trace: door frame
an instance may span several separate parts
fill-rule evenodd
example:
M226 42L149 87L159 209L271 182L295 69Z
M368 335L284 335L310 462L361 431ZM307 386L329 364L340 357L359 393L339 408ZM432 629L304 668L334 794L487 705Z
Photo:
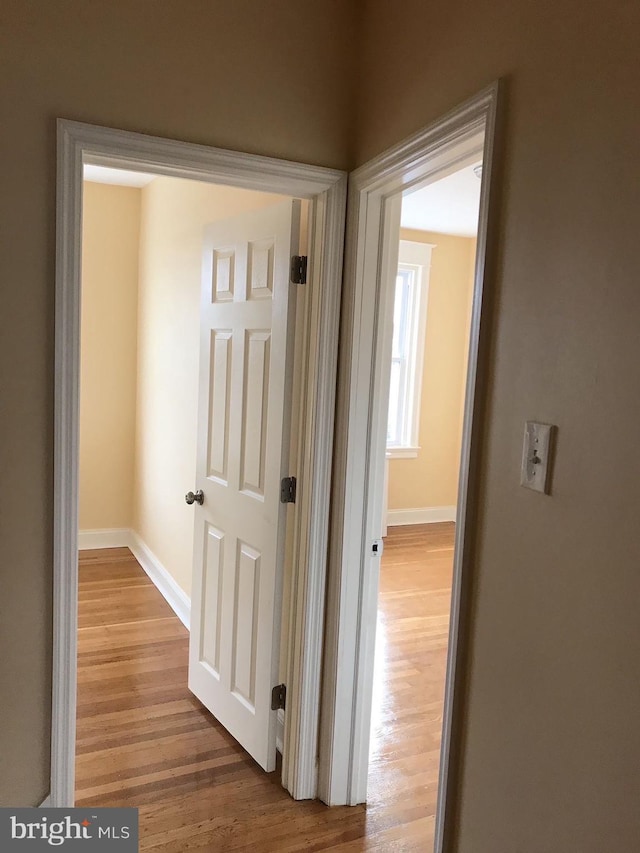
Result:
M298 435L301 448L294 553L294 575L289 618L291 651L287 663L287 708L284 737L282 785L297 799L314 798L317 792L317 750L332 454L347 177L341 171L59 119L57 125L57 191L56 214L54 496L53 600L53 661L50 806L67 808L74 805L77 666L78 581L77 577L80 326L83 164L118 167L301 198L310 200L309 280L304 335L303 394Z
M341 351L336 436L332 522L320 751L319 796L329 804L358 804L366 800L379 568L379 557L372 554L379 518L380 471L373 452L383 447L387 416L383 404L387 394L381 366L384 337L383 318L385 266L387 231L400 192L442 177L464 164L474 154L483 157L483 166L463 428L452 596L436 828L436 853L442 852L449 789L453 720L459 705L459 642L465 618L460 603L471 576L467 543L470 509L468 498L470 467L477 455L476 393L490 194L499 85L498 81L434 123L357 169L350 177Z

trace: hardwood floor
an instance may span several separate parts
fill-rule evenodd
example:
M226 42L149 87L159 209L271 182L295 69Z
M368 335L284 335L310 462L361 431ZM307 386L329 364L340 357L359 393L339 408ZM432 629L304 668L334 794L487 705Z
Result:
M281 787L277 773L266 775L187 690L188 633L126 548L80 553L77 764L77 805L136 806L140 809L141 850L174 853L186 851L337 851L428 851L432 850L453 547L453 524L390 528L382 563L368 806L329 808L317 802L294 802Z

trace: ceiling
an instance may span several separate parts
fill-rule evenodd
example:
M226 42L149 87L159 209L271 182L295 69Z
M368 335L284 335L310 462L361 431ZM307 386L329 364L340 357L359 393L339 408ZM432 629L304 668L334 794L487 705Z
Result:
M84 180L93 182L132 187L143 187L150 183L156 176L152 174L108 167L89 165L85 164L83 174Z
M403 196L401 218L401 227L466 237L476 237L479 206L481 181L472 170L479 164L474 163L423 188Z
M481 182L473 171L477 163L466 167L419 190L404 195L402 202L401 226L407 228L467 237L476 236ZM84 180L93 182L132 187L144 187L157 177L152 174L108 167L89 165L84 165Z

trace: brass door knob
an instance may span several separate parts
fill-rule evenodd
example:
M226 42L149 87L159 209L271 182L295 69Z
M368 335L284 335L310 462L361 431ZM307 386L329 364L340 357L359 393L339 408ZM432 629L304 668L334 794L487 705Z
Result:
M202 505L204 501L204 494L202 490L197 490L196 492L190 491L185 495L185 500L188 505L191 505L195 503Z

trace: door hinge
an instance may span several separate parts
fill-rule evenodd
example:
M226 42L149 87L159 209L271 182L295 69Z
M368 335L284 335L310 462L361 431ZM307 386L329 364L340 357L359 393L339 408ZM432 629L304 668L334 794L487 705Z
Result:
M271 709L274 710L285 709L286 701L286 687L283 683L275 686L272 690Z
M281 481L280 503L295 503L296 499L296 477L285 477Z
M295 255L291 259L291 282L295 284L307 284L307 257Z

